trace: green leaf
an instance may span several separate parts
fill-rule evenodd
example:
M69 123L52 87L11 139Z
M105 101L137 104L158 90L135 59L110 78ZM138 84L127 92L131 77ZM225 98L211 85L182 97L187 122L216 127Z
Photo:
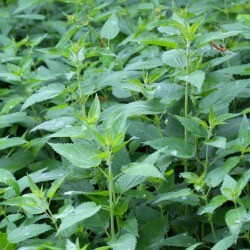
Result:
M47 192L47 197L50 199L52 199L56 192L63 182L65 178L65 176L61 177L60 178L55 180L51 185L48 191Z
M132 218L128 218L125 222L121 221L120 220L120 225L119 225L121 230L126 232L127 233L128 233L137 237L139 236L138 233L138 223L135 217L130 217Z
M61 94L65 88L64 85L60 84L56 83L58 84L51 84L47 86L40 88L36 93L31 95L25 102L22 106L21 109L21 111L34 104L40 102L51 99Z
M218 166L214 169L209 172L205 178L206 183L210 186L213 187L215 187L219 185L223 180L226 174L236 166L240 161L241 160L240 157L229 157L222 166Z
M0 233L0 249L7 250L14 250L16 249L15 244L10 243L7 238L7 234L5 233Z
M239 34L239 31L229 31L224 33L220 32L209 32L204 34L200 36L196 39L196 44L199 46L201 46L213 40L222 39L229 37L236 36Z
M203 244L204 243L196 243L192 245L189 247L185 249L188 250L193 250L197 248L195 247L197 247Z
M237 183L230 175L226 175L223 182L222 186L220 190L221 190L222 195L223 195L229 200L234 201L239 197L237 197L238 195L235 191L235 190Z
M188 247L196 242L195 238L192 238L194 237L183 234L179 234L171 237L169 237L163 240L161 240L160 245L163 246L181 247Z
M216 195L218 196L213 197L211 201L205 206L204 207L200 207L198 210L198 215L201 215L205 213L213 214L214 211L224 203L228 200L227 199L225 196L221 195Z
M100 117L101 110L100 107L100 103L97 95L96 95L94 100L90 107L88 114L88 119L89 117L90 122L94 123L97 122Z
M48 137L46 138L62 137L79 138L84 138L88 132L86 131L87 129L84 125L80 126L74 126L68 125L67 127L63 128L56 132L45 137Z
M185 51L181 49L173 49L175 50L170 50L166 52L163 53L162 58L163 62L167 65L176 68L184 68L186 65Z
M220 148L225 149L226 145L226 139L225 137L217 136L215 137L211 138L213 139L207 140L205 141L204 144L218 148Z
M20 195L20 189L18 184L14 176L14 175L7 170L5 169L0 169L1 174L0 175L0 182L5 183L7 185L11 186L13 188L17 195Z
M145 181L146 179L146 177L144 176L140 176L129 174L124 174L118 178L115 183L115 188L117 192L122 193L123 193L128 190L132 188Z
M114 105L103 112L102 113L101 118L102 120L107 119L109 119L110 113L122 114L127 117L144 115L149 114L155 114L164 113L166 110L166 106L158 101L159 100L153 100L151 101L140 101L132 102L128 104L124 104Z
M235 190L237 193L239 197L241 193L244 188L248 183L250 178L250 169L248 169L238 181L236 185Z
M226 223L229 228L232 235L233 236L236 238L237 238L240 232L240 230L243 225L244 221L247 216L247 212L245 208L241 207L240 208L232 209L227 212L225 218Z
M117 239L113 240L109 242L108 241L108 245L112 247L113 250L126 250L130 249L131 250L135 250L136 248L136 237L134 235L128 234L126 234L121 236Z
M205 74L204 72L200 70L197 70L188 75L180 76L179 79L184 81L187 82L191 83L191 85L195 86L197 89L199 94L201 92L202 86L203 83L205 78Z
M112 14L109 18L105 23L100 32L101 37L110 40L116 37L118 34L120 30L119 25L119 21L115 14Z
M87 148L87 147L77 143L69 144L59 144L49 143L50 146L59 154L64 157L77 167L82 168L90 168L96 166L100 164L101 160L95 158L98 154L99 153L96 149L92 148Z
M177 115L177 118L186 129L192 133L195 137L200 138L206 138L208 134L206 129L199 124L196 120L191 117L178 117Z
M13 243L19 243L24 241L28 239L39 235L49 230L53 229L52 227L46 224L30 224L32 225L22 226L21 226L13 230L8 233L8 240Z
M61 118L56 118L49 121L44 122L37 126L32 129L31 132L33 132L37 130L42 130L49 131L53 132L59 130L59 129L68 128L69 132L70 130L70 125L74 124L76 121L77 120L73 117L59 117Z
M247 115L244 115L240 126L239 135L238 133L238 138L240 142L241 147L244 148L248 147L250 144L250 127L249 122L246 116Z
M124 172L131 175L141 176L148 177L154 177L164 179L164 177L160 171L154 166L152 164L142 163L130 163L124 170Z
M10 138L1 138L0 141L0 150L6 149L7 148L21 145L27 142L26 141L26 140L23 139L19 137L14 137Z
M165 194L158 195L157 199L155 200L153 204L160 203L158 202L165 201L170 200L170 201L174 198L178 198L180 197L186 199L186 196L192 195L193 193L191 189L189 188L185 188L187 189L182 189L178 191L173 192L169 192Z
M152 36L149 36L145 37L140 37L136 39L131 40L140 43L142 43L146 45L155 45L164 47L173 48L177 48L178 44L173 40L164 38L160 38Z
M157 150L162 150L163 153L165 153L170 156L175 156L181 158L189 158L193 157L195 153L195 149L193 145L184 141L183 139L172 137L173 138L169 137L170 138L163 138L152 141L148 141L144 143L147 145L148 145Z
M70 227L85 219L90 217L97 213L100 209L101 207L96 205L94 202L85 202L74 209L74 211L69 213L66 217L62 218L62 219L61 223L57 232L57 234L61 233L61 232Z
M238 239L233 236L229 236L227 237L226 237L215 244L211 249L212 250L228 250L226 249L230 248L236 241Z

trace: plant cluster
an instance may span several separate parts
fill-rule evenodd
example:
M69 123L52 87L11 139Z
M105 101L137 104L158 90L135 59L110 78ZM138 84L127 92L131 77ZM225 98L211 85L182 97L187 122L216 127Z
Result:
M250 249L250 185L250 128L248 116L250 91L249 71L250 5L247 0L225 1L211 0L191 1L131 0L8 0L0 2L0 136L0 250L39 250L104 250L211 249L215 250L234 249Z

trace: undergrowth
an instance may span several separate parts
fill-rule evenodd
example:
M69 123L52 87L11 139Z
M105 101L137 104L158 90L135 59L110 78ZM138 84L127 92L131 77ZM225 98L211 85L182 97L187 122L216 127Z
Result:
M249 194L250 128L249 123L250 69L249 58L250 18L248 1L207 0L201 1L132 1L126 0L108 1L94 0L8 0L0 2L0 109L0 195L0 250L34 250L109 249L119 250L196 249L250 249L250 201Z

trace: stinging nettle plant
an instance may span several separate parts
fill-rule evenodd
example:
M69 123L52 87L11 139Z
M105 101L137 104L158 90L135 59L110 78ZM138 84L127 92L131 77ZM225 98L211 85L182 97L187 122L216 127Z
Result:
M237 1L231 4L206 1L202 3L192 1L187 6L180 1L168 5L163 1L109 1L63 1L20 0L2 2L0 18L7 20L6 25L1 24L1 52L0 79L3 84L0 89L1 107L0 121L1 131L0 148L2 153L0 174L1 194L0 248L8 250L15 249L120 249L245 249L249 248L249 177L250 128L248 117L249 82L248 45L249 23L243 13L249 5Z

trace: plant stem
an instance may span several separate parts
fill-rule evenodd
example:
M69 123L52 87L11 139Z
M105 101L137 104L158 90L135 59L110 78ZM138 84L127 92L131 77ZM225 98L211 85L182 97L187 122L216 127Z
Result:
M108 178L109 186L108 184L109 194L109 199L110 223L110 231L111 239L112 241L115 237L115 233L114 214L113 209L115 198L114 181L112 167L112 156L110 151L109 149L109 154L107 158L108 173Z
M77 73L77 82L79 90L80 96L80 103L82 110L82 114L85 118L86 116L86 112L85 105L86 101L85 97L83 93L81 82L81 67L79 63L79 61L76 65Z

